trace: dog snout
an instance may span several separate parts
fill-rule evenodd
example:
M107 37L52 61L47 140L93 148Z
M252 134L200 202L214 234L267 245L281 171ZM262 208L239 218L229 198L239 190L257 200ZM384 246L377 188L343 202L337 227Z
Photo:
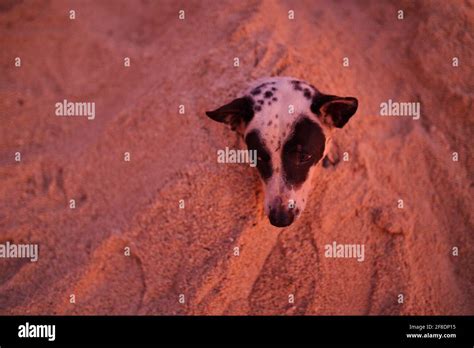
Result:
M294 210L288 206L282 204L281 198L276 198L271 207L269 215L269 219L271 224L277 227L286 227L293 223L295 217Z

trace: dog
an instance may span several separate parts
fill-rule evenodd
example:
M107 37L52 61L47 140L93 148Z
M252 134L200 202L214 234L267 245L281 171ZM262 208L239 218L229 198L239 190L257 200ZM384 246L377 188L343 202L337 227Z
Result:
M316 165L321 162L326 166L337 163L338 157L331 136L334 129L344 127L358 109L358 100L353 97L340 97L322 93L309 83L290 77L273 77L257 80L245 91L242 96L212 111L207 111L206 115L213 120L230 125L231 129L242 135L249 150L257 150L257 168L265 187L264 210L271 224L277 227L288 227L301 215L305 207Z

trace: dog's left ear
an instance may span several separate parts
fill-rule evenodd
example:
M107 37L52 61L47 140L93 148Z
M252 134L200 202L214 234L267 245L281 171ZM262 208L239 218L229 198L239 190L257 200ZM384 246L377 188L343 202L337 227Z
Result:
M321 120L325 124L329 127L333 127L342 128L355 113L358 107L358 99L351 97L341 97L330 95L319 94L314 96L311 105L311 111L317 115Z
M218 122L225 123L230 125L232 130L236 130L242 123L246 125L250 122L254 115L253 106L253 100L248 96L236 99L229 103L213 111L207 111L206 114L208 117Z

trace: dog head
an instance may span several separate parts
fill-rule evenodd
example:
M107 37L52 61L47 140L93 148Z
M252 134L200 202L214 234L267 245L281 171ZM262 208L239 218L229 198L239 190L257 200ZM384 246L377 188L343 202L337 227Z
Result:
M311 180L316 166L326 153L328 141L334 128L342 128L356 112L358 105L357 99L350 97L340 97L320 93L314 86L296 79L285 77L275 77L258 81L240 97L213 111L206 112L207 116L216 121L228 124L243 136L249 150L257 150L257 168L265 187L265 195L264 210L272 225L279 227L289 226L304 210L311 185Z

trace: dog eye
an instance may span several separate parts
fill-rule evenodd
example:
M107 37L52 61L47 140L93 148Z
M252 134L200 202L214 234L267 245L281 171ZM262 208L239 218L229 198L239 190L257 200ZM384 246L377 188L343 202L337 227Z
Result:
M262 162L267 162L271 159L270 158L268 155L264 154L258 154L257 157L257 161Z
M297 155L297 161L300 163L305 163L311 160L312 156L311 154L306 153L302 152L298 152Z

